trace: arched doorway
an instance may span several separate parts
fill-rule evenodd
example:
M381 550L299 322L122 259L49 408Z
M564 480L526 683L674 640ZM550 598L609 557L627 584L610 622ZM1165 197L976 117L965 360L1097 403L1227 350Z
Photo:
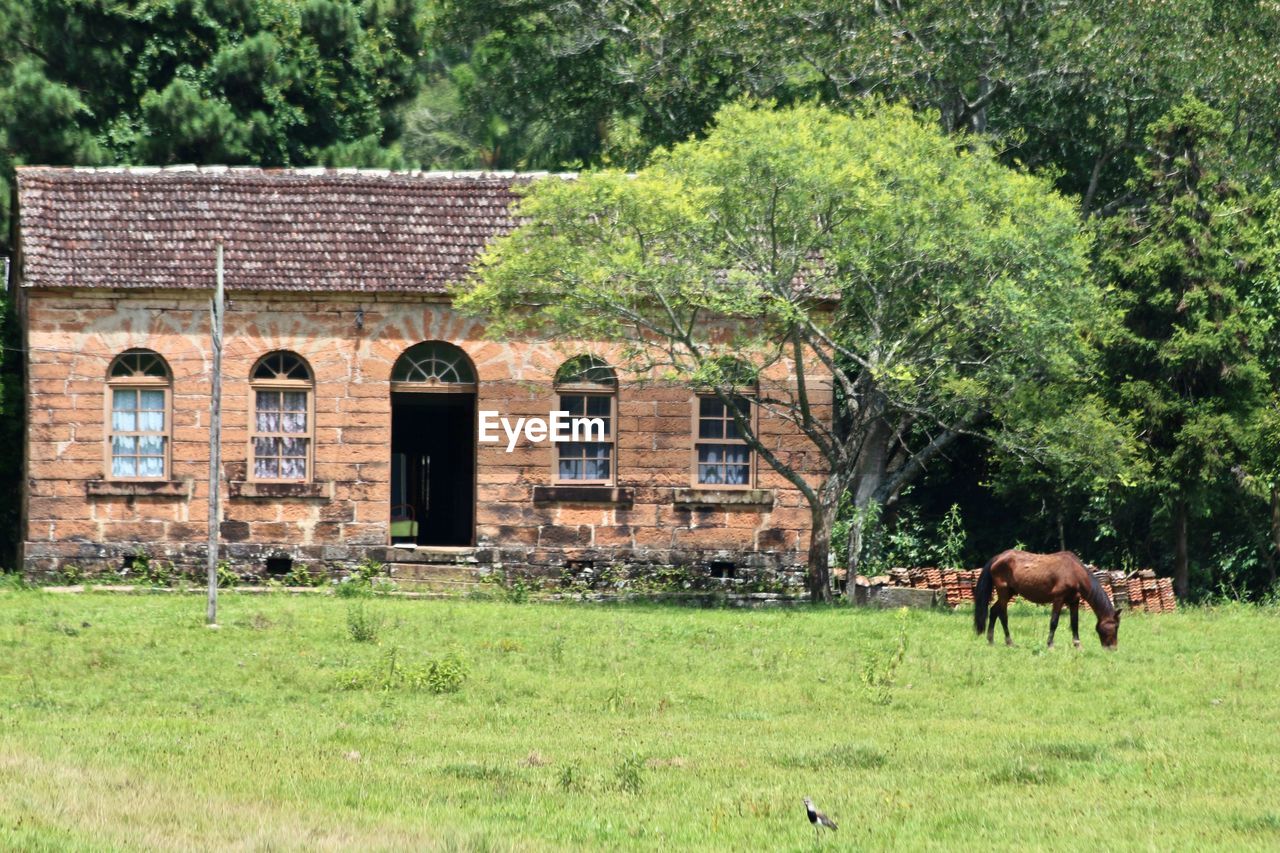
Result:
M409 348L399 357L391 372L391 545L466 546L473 544L475 507L475 439L477 375L470 358L458 347L443 341L428 341Z

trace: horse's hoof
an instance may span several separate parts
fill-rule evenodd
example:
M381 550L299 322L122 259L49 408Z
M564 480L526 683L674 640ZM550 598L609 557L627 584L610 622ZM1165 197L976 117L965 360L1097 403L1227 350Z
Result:
M1074 648L1079 649L1080 649L1082 644L1078 641L1073 643Z

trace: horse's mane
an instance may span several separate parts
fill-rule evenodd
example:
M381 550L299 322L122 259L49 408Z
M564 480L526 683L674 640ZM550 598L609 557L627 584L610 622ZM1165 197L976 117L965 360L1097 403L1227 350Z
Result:
M1113 615L1116 611L1110 599L1092 572L1087 570L1090 582L1090 589L1088 595L1088 602L1096 615L1100 617Z

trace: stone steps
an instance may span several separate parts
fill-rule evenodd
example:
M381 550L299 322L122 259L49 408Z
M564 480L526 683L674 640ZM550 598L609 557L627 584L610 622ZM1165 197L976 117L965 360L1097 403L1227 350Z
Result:
M429 593L439 597L462 597L474 592L480 592L485 590L487 586L476 582L437 580L407 580L397 582L398 591L408 593Z
M480 589L482 574L477 566L449 562L443 563L393 562L385 564L389 577L401 590L419 592L431 592L462 596Z
M389 563L384 565L392 580L469 580L478 582L481 575L480 570L474 566L451 564L425 563Z
M409 548L392 546L375 550L370 554L385 565L397 564L464 565L475 566L491 562L492 551L471 547L425 546Z

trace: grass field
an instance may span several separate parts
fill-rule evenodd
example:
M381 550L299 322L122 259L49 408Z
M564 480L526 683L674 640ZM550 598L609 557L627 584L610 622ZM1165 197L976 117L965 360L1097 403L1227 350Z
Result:
M32 591L0 591L0 847L8 849L210 848L573 849L622 848L815 849L800 797L809 795L841 825L822 848L1280 848L1280 610L1237 606L1125 618L1117 654L1099 649L1089 613L1082 614L1083 651L1071 650L1065 618L1056 651L1043 650L1048 611L1022 606L1011 615L1017 648L991 647L973 638L969 614L871 612L845 609L775 612L492 602L223 595L220 631L203 628L203 599L195 596L64 596ZM401 674L425 673L427 661L459 657L469 677L456 692L432 693L430 679L378 686L394 648ZM360 608L377 642L355 642L348 622L351 607Z

